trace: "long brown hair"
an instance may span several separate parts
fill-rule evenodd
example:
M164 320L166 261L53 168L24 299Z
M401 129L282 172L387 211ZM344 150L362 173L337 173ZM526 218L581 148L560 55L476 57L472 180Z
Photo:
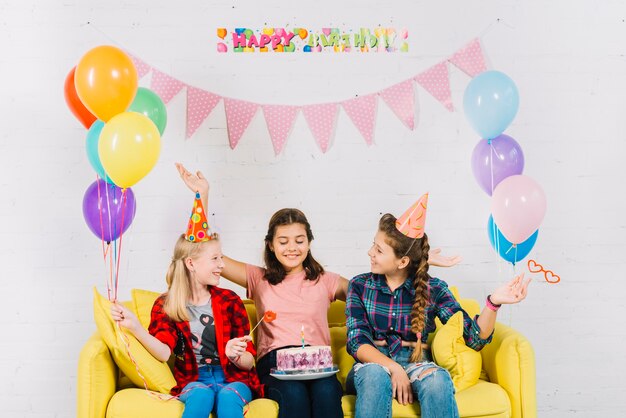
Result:
M175 245L173 256L166 275L166 281L168 288L164 303L164 312L172 319L179 322L190 320L187 312L186 305L192 296L191 283L191 274L185 263L186 258L196 259L208 242L190 242L185 239L185 235L183 233L178 239ZM217 239L216 235L213 239Z
M407 267L408 278L413 278L413 283L415 291L415 297L412 308L411 317L411 331L416 334L420 333L424 330L425 309L429 299L429 293L428 282L430 277L428 274L428 253L430 249L428 238L425 233L422 238L415 239L410 238L401 233L396 227L396 218L391 214L384 214L379 221L379 230L386 234L386 243L391 246L397 259L405 256L409 258L409 264ZM416 346L411 356L410 362L418 362L421 358L421 340L418 339Z
M304 213L298 209L292 208L285 208L274 213L269 222L267 234L265 238L264 259L266 270L265 277L271 285L278 285L285 278L286 274L284 266L280 263L275 254L271 249L271 245L275 235L277 227L286 225L297 224L301 224L305 229L309 245L314 238L310 225ZM303 266L306 273L306 280L317 280L320 275L324 274L324 270L321 264L315 260L309 250L308 254L303 262Z

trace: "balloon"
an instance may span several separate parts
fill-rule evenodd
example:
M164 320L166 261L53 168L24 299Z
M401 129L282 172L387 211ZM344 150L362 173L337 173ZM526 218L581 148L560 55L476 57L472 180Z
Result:
M113 182L107 175L100 161L98 150L99 137L104 126L104 122L97 120L89 129L87 134L86 145L87 157L92 167L99 177L107 182L112 184Z
M64 87L64 94L67 105L76 118L88 129L97 119L85 106L81 101L77 94L75 87L75 73L76 67L74 67L66 77Z
M130 187L139 181L153 168L157 161L160 153L161 144L159 132L155 124L148 118L141 114L133 112L124 112L112 118L103 128L99 138L98 149L100 160L106 172L116 185L123 188Z
M465 90L463 103L466 116L473 128L482 138L491 139L501 134L510 124L516 115L519 105L519 97L517 88L514 83L506 74L496 71L486 71L473 78Z
M132 61L122 50L112 46L99 46L88 51L81 59L76 68L75 79L75 87L79 98L89 111L102 121L107 122L114 116L126 110L132 102L136 92L138 80L137 73Z
M510 136L503 134L491 140L480 140L474 149L472 156L471 162L473 174L481 188L489 195L502 180L512 175L522 174L524 166L524 155L518 143Z
M506 261L510 262L514 265L517 262L523 259L530 253L536 242L538 234L538 230L533 233L530 237L523 242L516 245L507 240L493 221L493 217L490 215L488 223L488 234L490 243L496 252Z
M93 232L95 236L107 242L114 241L124 232L128 229L134 218L136 210L136 205L133 191L129 188L125 190L126 196L124 200L122 190L118 187L99 179L90 185L86 191L83 200L83 215L89 229Z
M165 105L159 96L149 89L143 87L139 87L133 101L128 110L129 111L140 113L148 117L157 127L161 136L163 133L167 123L167 114Z
M546 211L546 197L542 188L536 181L526 175L513 175L501 181L492 194L491 211L494 220L508 241L514 244L520 244L529 238L538 228L542 221Z

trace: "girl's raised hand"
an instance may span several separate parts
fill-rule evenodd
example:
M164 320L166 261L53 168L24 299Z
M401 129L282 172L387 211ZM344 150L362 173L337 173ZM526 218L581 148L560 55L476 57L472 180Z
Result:
M111 305L111 315L113 320L117 322L123 327L128 329L133 332L138 329L141 325L139 321L135 315L131 310L120 304L114 301Z
M198 192L202 194L208 194L209 188L209 184L207 179L203 175L199 170L194 174L190 172L180 163L174 163L182 179L185 183L189 189L191 189L194 193Z
M452 256L445 256L441 255L441 248L436 248L430 250L428 254L428 263L430 266L445 267L450 267L455 265L462 261L462 257L458 255Z
M524 273L519 274L521 275L516 276L509 282L496 289L490 296L491 302L494 304L513 304L521 302L527 295L527 289L531 279L524 280Z
M247 336L234 338L228 341L225 348L225 353L227 357L231 362L235 362L238 358L246 352L247 343L253 339L249 335L245 335Z

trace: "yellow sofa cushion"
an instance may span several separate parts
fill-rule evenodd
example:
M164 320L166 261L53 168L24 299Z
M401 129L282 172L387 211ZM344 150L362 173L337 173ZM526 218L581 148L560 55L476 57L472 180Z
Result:
M172 372L166 362L161 362L154 358L132 334L127 331L123 331L111 318L110 307L111 303L94 289L94 318L100 334L105 343L108 347L115 362L123 373L138 387L144 388L144 378L148 389L163 393L169 393L170 389L176 385Z
M138 289L132 289L131 292L132 303L134 311L143 327L147 329L149 326L151 318L151 311L157 297L161 294L153 291Z
M437 332L432 343L432 351L435 362L442 367L446 368L450 372L455 388L459 392L477 383L480 376L482 364L482 359L480 353L466 346L463 336L464 325L462 312L456 312Z

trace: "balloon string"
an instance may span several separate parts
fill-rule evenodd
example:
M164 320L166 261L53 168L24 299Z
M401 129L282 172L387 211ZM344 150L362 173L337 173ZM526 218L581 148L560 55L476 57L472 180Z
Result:
M115 294L117 298L118 287L119 283L119 269L121 256L122 242L123 233L124 225L124 220L126 208L126 195L127 190L125 187L122 191L122 211L120 231L119 242L119 253L117 259L116 271L115 290Z
M100 226L100 232L103 260L105 267L105 271L107 266L107 255L109 254L110 246L110 242L107 242L105 248L104 233L104 223L102 213L103 208L102 201L102 197L100 189L100 177L96 174L96 181L98 196L98 203ZM109 267L109 273L107 279L105 280L106 284L107 294L108 299L111 300L111 281L110 277L111 273L111 269Z

